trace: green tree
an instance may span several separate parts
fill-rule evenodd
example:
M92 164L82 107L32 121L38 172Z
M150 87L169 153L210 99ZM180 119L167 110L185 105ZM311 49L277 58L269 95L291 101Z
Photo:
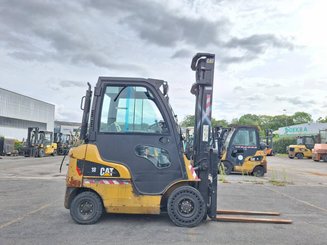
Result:
M228 122L225 120L216 120L214 117L212 120L212 127L220 126L224 127L228 127Z
M317 121L317 122L322 123L327 123L327 115L325 118L319 117Z
M303 112L297 112L295 113L294 113L292 117L293 119L293 124L297 124L308 123L313 121L312 117L309 113Z
M181 126L184 127L194 127L195 123L195 116L193 115L188 115L186 116L185 116L181 123Z
M260 117L258 115L252 114L246 114L242 116L238 119L240 125L251 125L260 126Z

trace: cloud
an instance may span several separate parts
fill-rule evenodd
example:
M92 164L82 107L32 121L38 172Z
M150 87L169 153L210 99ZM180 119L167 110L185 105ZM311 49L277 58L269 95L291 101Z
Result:
M245 91L245 88L241 86L235 86L233 90L235 92L240 92Z
M86 83L85 83L78 81L72 81L66 80L68 81L61 81L59 84L60 86L65 87L86 87Z
M90 22L93 16L83 4L86 2L72 1L67 2L65 1L17 1L12 1L2 1L0 8L0 46L5 47L9 56L25 61L50 62L67 62L75 65L84 64L92 64L98 67L117 70L126 69L140 71L146 71L143 66L136 64L122 63L116 59L112 61L112 54L115 48L114 46L110 46L106 40L102 40L103 36L101 32L96 29L96 24Z
M258 94L251 94L253 95L245 96L244 99L246 101L250 101L252 102L259 101L263 100L264 97L262 95Z
M139 38L132 41L140 43L139 47L149 44L162 48L179 48L172 54L171 59L190 57L192 49L224 50L217 60L222 64L230 64L247 62L256 59L269 48L292 49L293 45L285 39L271 34L255 34L245 37L235 37L230 34L232 27L231 23L227 17L221 14L211 18L197 14L186 13L182 14L177 7L170 6L160 1L136 0L117 1L111 0L57 1L42 1L38 0L30 1L9 0L1 2L0 11L0 45L6 46L7 54L14 58L26 61L47 62L67 62L74 65L89 64L102 68L118 70L131 70L145 72L145 68L138 63L127 63L123 57L113 58L120 44L112 41L131 34ZM239 55L233 55L234 50L241 51Z
M194 53L193 53L189 50L185 49L182 49L178 50L170 57L174 59L177 58L191 58Z
M224 46L228 48L238 48L249 52L250 53L263 53L268 47L281 48L285 48L291 50L294 48L294 45L287 40L282 38L279 38L274 35L270 34L255 34L250 36L242 38L233 37L227 42L226 42Z
M299 97L291 97L279 96L275 96L275 100L280 101L284 101L294 105L301 106L307 106L312 104L316 104L317 103L313 100L306 100Z

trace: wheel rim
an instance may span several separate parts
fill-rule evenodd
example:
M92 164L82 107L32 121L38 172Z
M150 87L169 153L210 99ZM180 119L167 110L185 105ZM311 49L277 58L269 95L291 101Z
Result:
M94 214L94 203L88 200L84 200L80 202L78 210L81 217L86 220L87 219L91 218Z
M255 172L255 176L261 176L263 172L264 171L260 168L257 168Z
M193 215L195 210L194 211L194 206L195 206L193 201L187 198L184 198L178 202L178 211L182 216L189 217Z

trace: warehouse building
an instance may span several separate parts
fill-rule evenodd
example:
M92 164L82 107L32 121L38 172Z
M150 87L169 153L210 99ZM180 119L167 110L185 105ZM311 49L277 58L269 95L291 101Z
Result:
M276 133L281 137L290 137L305 136L309 136L314 135L312 136L318 135L323 133L320 131L324 131L327 130L327 123L304 123L306 124L301 124L284 127L279 128L277 132Z
M80 131L81 123L74 122L60 121L55 121L55 125L54 132L57 133L68 134L72 134L74 135Z
M20 94L1 88L0 89L0 136L19 140L26 139L27 135L27 127L38 127L42 130L53 131L54 127L55 105L42 101Z

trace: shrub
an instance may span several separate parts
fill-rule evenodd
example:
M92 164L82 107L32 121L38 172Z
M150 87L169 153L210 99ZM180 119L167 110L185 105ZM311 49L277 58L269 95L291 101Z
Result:
M294 138L288 137L284 137L286 138L279 138L273 141L273 148L274 152L279 153L287 153L286 150L287 146L294 144L296 144L296 139Z
M19 141L15 141L14 145L14 149L18 151L20 151L21 150L23 146L23 142Z

